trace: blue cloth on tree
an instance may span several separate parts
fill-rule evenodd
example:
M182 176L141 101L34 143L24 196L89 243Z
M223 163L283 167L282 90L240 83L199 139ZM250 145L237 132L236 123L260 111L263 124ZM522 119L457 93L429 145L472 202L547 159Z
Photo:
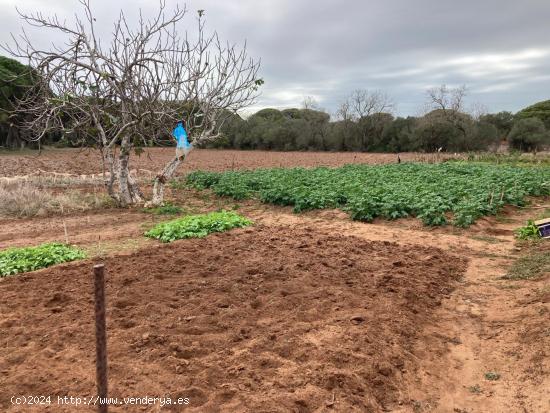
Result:
M182 148L188 150L192 147L188 140L188 136L186 131L184 127L183 126L182 122L178 122L177 127L173 130L173 135L177 142L177 146L178 148Z

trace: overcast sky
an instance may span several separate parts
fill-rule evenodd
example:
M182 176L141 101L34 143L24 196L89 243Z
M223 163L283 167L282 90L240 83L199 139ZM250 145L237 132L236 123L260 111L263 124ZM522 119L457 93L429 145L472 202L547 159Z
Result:
M396 115L417 115L425 100L425 89L445 83L449 86L467 85L469 91L468 102L483 104L492 112L503 110L515 111L529 104L550 98L550 0L370 0L366 1L290 0L192 0L185 2L167 1L168 7L186 4L191 14L182 26L193 27L196 10L205 8L208 28L217 30L221 37L234 42L247 40L250 54L262 60L261 76L266 81L256 107L297 107L307 95L314 97L320 106L332 113L341 101L355 89L380 89L388 93L396 103ZM15 5L26 11L40 10L69 18L82 9L76 0L0 0L0 41L9 41L10 32L19 32L22 23L15 10ZM145 15L156 10L157 2L149 0L91 0L100 30L107 36L120 7L130 14L141 6ZM43 34L36 41L58 40Z

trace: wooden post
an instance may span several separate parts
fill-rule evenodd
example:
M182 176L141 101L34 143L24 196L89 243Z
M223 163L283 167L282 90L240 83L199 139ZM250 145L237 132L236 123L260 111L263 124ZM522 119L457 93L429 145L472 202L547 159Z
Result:
M107 413L108 409L108 405L106 402L108 391L107 366L106 320L105 290L104 271L104 264L98 264L93 267L94 279L95 304L96 344L96 370L97 394L100 399L98 406L98 413Z

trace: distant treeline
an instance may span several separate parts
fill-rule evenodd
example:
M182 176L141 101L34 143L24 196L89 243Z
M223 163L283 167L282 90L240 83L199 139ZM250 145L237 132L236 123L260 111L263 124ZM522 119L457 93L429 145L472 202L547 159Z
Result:
M449 96L454 92L443 87L434 91L432 98L437 108L420 117L395 117L386 111L392 106L386 96L380 93L354 92L348 102L342 105L334 119L325 111L309 107L301 109L263 109L245 119L232 114L222 128L222 136L210 146L220 148L298 151L368 151L373 152L436 151L455 152L488 150L496 148L506 139L511 148L523 151L538 151L550 144L550 100L537 103L515 114L504 112L473 117L459 109L463 90L455 90L454 101ZM28 138L17 126L22 119L15 119L10 115L16 101L32 84L29 68L12 59L0 56L0 148L15 148L27 146ZM84 140L65 137L60 133L46 135L40 143L61 146L87 145ZM446 101L457 104L445 106Z
M522 151L535 151L540 150L550 143L550 100L528 108L515 115L509 112L482 115L475 120L471 115L448 109L436 109L421 117L395 117L389 113L377 113L358 118L331 120L329 114L319 110L307 109L263 109L246 119L235 116L224 126L223 137L211 146L221 148L296 151L348 151L393 152L418 151L429 152L439 151L454 152L489 150L495 149L506 140L511 148Z

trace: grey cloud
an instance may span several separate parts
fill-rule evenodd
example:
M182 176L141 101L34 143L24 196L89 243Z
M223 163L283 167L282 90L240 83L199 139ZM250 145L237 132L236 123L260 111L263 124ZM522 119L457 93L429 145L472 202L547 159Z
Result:
M507 1L497 0L466 0L460 1L404 0L342 1L320 0L241 0L237 1L189 0L186 4L191 12L205 8L209 27L217 30L223 38L239 43L246 39L251 54L262 59L262 75L266 82L262 95L255 107L276 106L286 107L299 105L304 96L313 95L325 109L333 112L341 100L355 88L382 89L395 99L398 115L416 114L425 100L425 88L443 83L450 85L466 84L469 89L469 101L482 103L492 111L507 110L515 111L528 104L548 98L548 83L550 71L550 2L543 0ZM17 30L19 25L12 7L17 3L22 9L54 11L69 17L78 9L77 1L53 0L44 3L36 0L0 0L2 8L0 41L8 40L10 31ZM120 0L116 3L104 0L94 0L93 4L104 34L108 33L119 6L134 14L136 7L142 7L146 13L154 12L157 2ZM177 2L168 0L169 7Z

